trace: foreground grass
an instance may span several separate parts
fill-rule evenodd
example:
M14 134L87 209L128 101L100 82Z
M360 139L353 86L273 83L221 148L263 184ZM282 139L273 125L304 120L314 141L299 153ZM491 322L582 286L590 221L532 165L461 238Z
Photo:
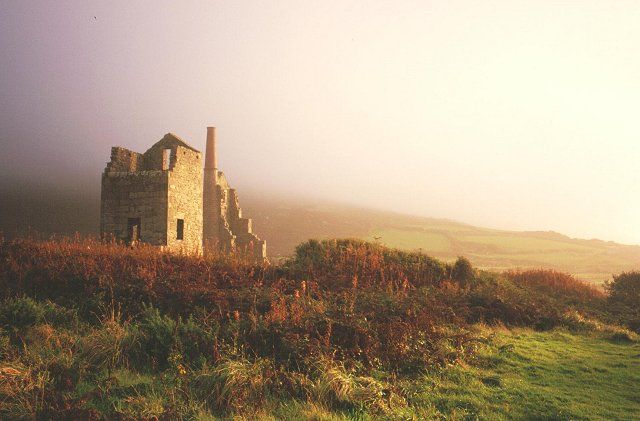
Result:
M497 331L490 345L480 351L477 361L471 365L455 365L426 376L424 387L416 392L414 403L418 408L435 407L440 415L456 419L636 419L640 413L640 346L639 342L616 341L609 338L591 334L576 334L561 330L538 332L526 329Z
M640 412L640 344L636 341L615 341L605 335L591 333L579 334L561 330L538 332L528 329L493 329L482 327L478 329L490 337L473 362L455 364L418 376L398 377L396 381L403 393L405 399L394 404L386 415L371 413L364 409L339 410L312 399L305 401L271 399L257 412L244 413L240 418L267 419L316 419L320 420L377 419L600 419L614 420L635 419ZM119 385L108 397L88 402L88 406L101 409L116 408L118 413L132 416L161 415L171 399L163 385L167 381L160 376L150 376L122 369L114 373L111 381ZM193 402L192 410L196 419L220 419L204 409L198 410L198 402ZM389 374L380 372L378 376L384 378Z
M493 337L479 353L478 358L471 364L456 364L414 379L398 379L405 389L409 407L397 409L387 419L479 419L628 420L637 419L640 414L640 342L614 341L604 335L571 333L565 330L538 332L528 329L488 329L484 331ZM311 419L377 419L377 416L364 412L333 412L314 403L282 402L274 406L273 412L261 416L265 418Z
M296 257L278 266L253 266L234 256L175 256L148 247L129 248L87 241L36 242L29 240L0 244L0 417L7 419L584 419L630 419L638 413L638 335L614 323L634 324L605 294L565 274L549 271L490 273L474 270L465 258L448 265L431 258L353 240L309 241L296 248Z
M473 364L453 365L415 379L398 379L407 393L408 406L398 408L383 418L394 419L575 419L629 420L636 419L640 413L640 344L636 342L617 342L605 337L591 334L576 334L561 330L538 332L527 329L506 330L486 331L494 335ZM322 419L326 420L377 419L381 417L364 411L331 411L320 403L291 401L287 402L272 402L270 410L255 415L260 419Z

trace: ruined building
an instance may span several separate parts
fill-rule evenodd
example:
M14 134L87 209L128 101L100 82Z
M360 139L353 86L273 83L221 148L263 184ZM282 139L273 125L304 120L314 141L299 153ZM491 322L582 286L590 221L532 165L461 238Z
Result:
M209 127L207 131L206 155L203 174L201 153L173 134L167 134L143 154L119 147L112 147L111 158L102 176L100 233L104 236L111 236L131 244L142 242L159 246L170 251L196 253L210 249L221 249L225 251L239 250L260 261L266 259L266 242L252 233L252 219L243 218L236 191L229 186L225 176L217 167L215 144L215 128Z

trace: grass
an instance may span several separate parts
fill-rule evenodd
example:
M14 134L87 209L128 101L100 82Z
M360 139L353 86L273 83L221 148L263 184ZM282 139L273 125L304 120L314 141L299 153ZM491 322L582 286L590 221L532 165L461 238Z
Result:
M612 278L612 274L632 270L640 257L640 248L599 241L576 240L553 233L523 232L514 232L486 229L445 221L439 222L430 221L421 225L391 226L380 226L371 230L368 235L370 239L380 237L380 244L405 250L420 250L430 255L450 262L462 254L467 257L477 266L487 270L502 271L511 269L550 268L573 274L584 280L600 286Z
M421 377L400 379L402 386L407 392L409 405L390 414L389 419L445 419L532 420L536 419L563 420L633 420L640 411L640 343L618 343L602 335L573 333L561 329L543 332L520 328L514 329L483 327L483 331L492 338L482 348L473 362L455 365L432 371ZM298 402L280 402L274 406L272 415L280 419L377 419L375 415L367 412L349 413L328 410L325 406Z
M447 235L437 232L429 232L418 230L390 228L384 228L373 232L371 237L381 237L382 242L388 246L408 250L422 249L431 254L439 252L452 252L452 243Z
M325 399L293 400L271 398L262 409L252 414L259 419L314 419L318 420L387 419L555 419L632 420L640 411L640 343L617 343L601 335L572 333L565 330L538 332L528 329L513 329L482 327L483 332L491 337L478 353L474 361L440 368L421 376L409 376L398 378L399 386L406 391L407 403L388 410L381 418L380 413L365 410L341 410ZM145 399L135 399L125 394L112 403L120 412L134 414L161 412L163 401L157 396ZM123 370L114 375L120 382L120 386L136 397L152 383L152 378ZM216 419L207 411L202 409L196 419ZM348 386L344 384L338 393L349 394ZM378 373L383 376L389 373Z
M419 392L415 401L419 406L434 406L442 414L448 417L495 419L631 419L640 412L640 343L617 343L601 335L571 333L563 330L537 332L529 329L499 330L495 331L495 337L479 354L475 364L453 366L425 377L425 385Z
M280 265L252 265L240 256L180 256L143 246L131 248L85 240L69 239L61 241L20 240L0 243L0 417L39 419L421 419L625 419L638 413L639 347L637 334L615 323L633 324L635 312L618 312L604 292L563 273L541 270L494 273L475 270L464 258L451 265L421 254L406 252L356 240L307 241L297 247L295 257ZM627 274L625 288L632 292L638 273Z

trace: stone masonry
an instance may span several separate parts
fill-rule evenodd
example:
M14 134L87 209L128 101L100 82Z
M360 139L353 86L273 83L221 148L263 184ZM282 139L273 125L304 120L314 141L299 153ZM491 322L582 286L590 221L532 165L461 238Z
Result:
M204 219L203 230L204 248L215 247L225 250L239 250L253 257L257 260L264 260L266 256L266 242L257 237L252 231L252 219L243 218L236 191L230 187L223 172L218 169L215 146L215 127L207 127L206 156L204 174L204 187L203 196L204 200L203 213Z
M243 218L235 189L230 188L223 173L217 169L215 150L215 128L211 127L207 129L207 152L203 183L202 159L201 153L174 134L167 134L143 154L119 147L112 147L111 158L102 176L100 232L104 238L110 236L130 244L141 242L159 246L170 251L185 253L200 253L204 250L240 251L259 261L266 259L266 242L260 239L253 233L251 219Z

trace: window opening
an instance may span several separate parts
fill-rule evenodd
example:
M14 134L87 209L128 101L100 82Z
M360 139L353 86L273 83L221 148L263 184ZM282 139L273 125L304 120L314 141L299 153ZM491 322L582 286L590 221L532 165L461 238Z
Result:
M179 240L183 240L184 236L184 219L177 219L177 232L176 239Z
M141 223L141 218L137 217L138 218L128 218L127 231L127 240L129 244L134 244L140 241Z
M172 149L168 148L163 150L162 165L162 170L166 170L170 169L170 165L171 155Z

